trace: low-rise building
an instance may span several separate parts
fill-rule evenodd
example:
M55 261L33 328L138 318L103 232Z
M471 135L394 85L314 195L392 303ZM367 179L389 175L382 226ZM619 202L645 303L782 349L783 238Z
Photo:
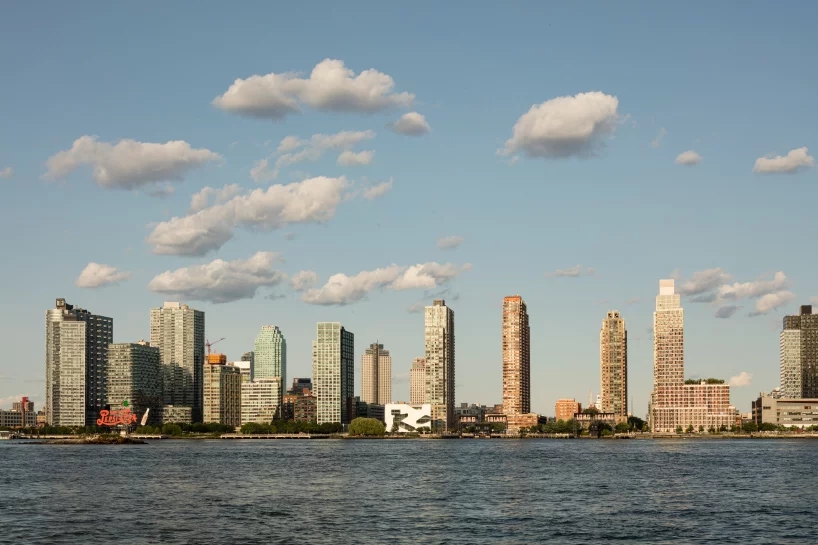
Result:
M752 419L759 426L763 424L771 424L779 426L806 428L818 424L818 398L775 398L763 392L752 404Z
M284 420L292 420L298 422L311 422L315 423L317 420L317 401L311 390L311 379L295 378L293 382L293 388L287 391L282 401L280 417Z
M555 412L557 421L561 420L566 421L573 419L575 414L582 412L582 405L574 399L562 398L557 401L555 405Z
M431 431L431 404L414 405L404 404L390 404L383 405L384 411L384 418L387 432L394 433L405 433L427 431Z
M192 424L192 407L186 406L163 405L159 411L160 421L164 424L170 423L181 424ZM151 418L149 414L149 420Z
M275 417L281 403L281 380L278 376L272 378L258 379L242 383L241 394L241 424L251 423L270 424Z

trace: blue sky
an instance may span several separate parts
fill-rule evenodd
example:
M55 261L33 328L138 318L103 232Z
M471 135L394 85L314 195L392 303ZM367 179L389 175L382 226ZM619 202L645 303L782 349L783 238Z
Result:
M289 5L248 1L229 9L217 2L114 4L90 1L71 6L58 2L6 4L0 20L0 223L4 236L0 327L7 332L0 370L0 400L26 393L39 402L44 398L44 313L57 296L113 319L116 342L148 338L149 309L167 300L182 300L206 312L207 334L230 359L239 359L263 324L279 324L288 342L288 378L311 375L310 351L317 321L339 321L356 334L356 358L377 339L393 352L394 398L408 399L408 368L423 351L423 315L406 310L443 292L457 316L457 402L500 402L500 325L502 297L520 293L528 303L532 332L532 409L550 415L558 396L586 400L599 390L598 330L607 309L620 309L630 332L630 391L638 416L645 414L652 378L651 320L658 280L678 273L686 315L686 375L740 377L731 401L745 411L756 392L778 386L778 333L782 316L818 295L815 206L818 178L813 157L818 147L818 43L813 36L818 4L791 2L785 10L764 2L586 4L574 6L538 2L387 5L376 3ZM221 204L210 201L199 216L188 214L194 193L230 185ZM90 262L114 268L88 271L80 285L120 279L103 287L77 287L78 277ZM314 67L335 68L341 79L310 78ZM207 237L177 240L207 220ZM457 248L437 248L443 237L463 237ZM291 151L275 151L288 135L300 139ZM580 264L581 276L548 276ZM338 165L344 151L365 166ZM286 159L273 180L273 164L287 153ZM323 287L337 273L348 275L333 286ZM154 229L164 230L160 251Z

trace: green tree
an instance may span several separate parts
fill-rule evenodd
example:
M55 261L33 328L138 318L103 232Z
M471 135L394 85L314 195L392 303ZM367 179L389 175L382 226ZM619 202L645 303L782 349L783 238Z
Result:
M357 417L349 424L349 434L353 436L383 436L385 433L385 425L380 421L374 418Z
M698 429L699 433L703 433L705 430L704 426L702 425L700 425Z
M596 415L600 413L600 411L595 407L589 407L584 410L583 409L583 414L590 415Z
M691 423L686 429L686 433L691 434L689 433L693 433L694 429L693 425Z
M742 430L746 433L752 433L758 431L758 427L755 422L747 422L742 425Z
M634 416L628 417L628 423L631 430L639 431L643 431L646 424L646 422L640 418Z
M676 427L675 431L677 434L681 434L683 431L682 425L681 427L680 425Z
M770 423L762 423L762 424L758 426L758 430L761 431L776 431L778 427L774 424Z
M717 430L716 429L714 426L712 426L708 429L708 433L713 434L715 434Z
M626 433L631 429L628 423L624 422L620 422L620 423L616 425L615 430L616 433Z
M162 435L178 436L182 435L182 428L178 424L172 423L168 423L163 425L162 430Z

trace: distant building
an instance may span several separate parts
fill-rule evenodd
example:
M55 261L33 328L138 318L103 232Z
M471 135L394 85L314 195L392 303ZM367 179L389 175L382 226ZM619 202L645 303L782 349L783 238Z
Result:
M254 352L252 351L248 351L250 352L245 352L241 357L241 361L249 363L248 369L250 370L251 376L252 378L252 372L254 365Z
M455 344L454 311L445 305L444 299L433 300L433 305L425 307L425 325L426 401L432 408L433 427L441 431L455 427L454 416L455 390Z
M558 400L555 405L555 412L557 421L561 420L566 421L573 419L575 414L582 412L582 405L574 399L563 398Z
M227 365L231 366L239 370L241 377L242 383L249 382L251 379L251 362L247 361L238 361L236 362L229 362Z
M163 423L188 424L192 424L192 408L188 406L163 405L160 414L160 421Z
M628 365L627 334L625 321L617 310L608 311L606 318L602 322L600 333L600 397L599 410L605 413L614 413L620 421L626 421L628 414L627 408L628 390Z
M137 343L111 343L108 350L107 374L108 378L106 404L115 410L122 407L127 400L131 409L140 421L149 408L148 421L151 425L160 423L162 400L162 379L159 349L142 340Z
M684 375L684 315L680 300L680 295L675 293L674 280L660 280L660 294L656 298L656 310L654 314L654 385L650 400L649 420L651 431L661 433L671 433L692 426L696 429L703 427L707 429L734 425L736 410L730 404L730 387L722 382L702 381L697 384L685 384Z
M282 400L281 393L282 389L280 378L260 379L242 383L241 388L241 424L251 423L270 424L276 415Z
M766 424L796 428L806 428L818 424L818 398L774 398L762 392L752 404L752 419L757 425Z
M22 397L21 401L13 402L11 410L0 410L0 427L18 428L19 427L33 427L37 425L37 414L34 410L34 403L30 401L28 397Z
M398 404L387 404L384 408L384 419L386 427L386 431L390 433L405 433L427 431L431 431L431 404L416 405Z
M384 344L372 343L362 356L361 399L367 403L384 405L391 402L391 357L388 350L384 349Z
M215 358L212 353L209 357L209 364L204 367L203 388L203 423L217 423L237 427L241 425L242 378L240 369L234 366L226 365L226 357Z
M790 399L805 398L818 398L818 314L812 314L812 305L801 305L799 315L785 316L783 320L783 329L780 335L780 374L781 388L783 396Z
M108 347L113 341L113 319L93 314L86 310L66 303L65 299L59 297L53 309L46 311L46 412L48 424L54 426L93 426L106 400L106 386L105 373Z
M426 403L426 373L425 358L415 358L410 370L410 402L413 406Z
M174 418L184 413L180 407L190 407L191 418L193 422L202 422L202 401L203 369L205 361L205 313L178 302L165 302L162 307L150 309L150 345L160 349L163 381L163 404L175 407L177 411L168 411L167 414Z
M336 423L348 424L352 418L348 411L350 400L354 398L354 334L336 322L318 322L317 327L317 337L313 344L313 391L317 399L317 424Z
M251 370L252 380L280 377L283 388L286 381L287 353L286 341L278 326L264 325L255 339ZM280 392L283 396L284 391Z
M294 378L293 385L284 396L282 403L281 418L284 420L292 420L298 422L317 422L317 409L316 398L312 392L312 381L308 378Z

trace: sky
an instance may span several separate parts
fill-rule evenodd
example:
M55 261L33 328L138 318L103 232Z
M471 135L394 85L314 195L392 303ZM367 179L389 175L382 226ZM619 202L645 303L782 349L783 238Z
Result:
M179 300L206 312L206 336L232 361L251 348L261 325L278 324L288 342L287 380L311 375L311 346L317 321L338 321L355 334L356 392L360 392L360 356L370 343L382 342L393 357L393 400L408 400L408 374L413 358L423 356L423 305L442 297L456 313L456 402L492 404L501 402L501 308L504 295L523 295L531 320L531 410L553 416L555 399L573 396L584 404L599 391L599 329L608 309L621 310L629 332L629 391L635 415L645 416L652 382L652 312L660 278L676 278L685 311L685 376L729 379L733 405L746 412L755 396L778 385L778 336L783 316L818 298L815 203L818 192L818 107L817 3L789 2L786 10L767 2L603 3L504 2L383 4L379 2L288 4L246 1L228 10L222 2L61 3L5 3L0 26L0 216L4 265L0 270L4 356L0 361L0 408L27 394L40 405L44 398L44 320L56 297L114 319L115 343L149 338L149 308Z

